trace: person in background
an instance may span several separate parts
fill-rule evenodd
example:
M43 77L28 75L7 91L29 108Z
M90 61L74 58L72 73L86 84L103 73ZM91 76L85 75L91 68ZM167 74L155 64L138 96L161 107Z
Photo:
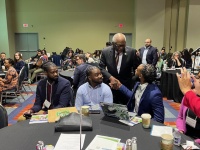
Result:
M63 70L66 70L74 67L74 62L73 64L74 58L74 51L73 50L69 50L63 62L62 66Z
M70 104L73 97L72 94L70 82L66 79L63 78L58 75L58 71L57 67L54 63L50 62L45 62L42 66L47 75L47 78L40 80L40 81L37 86L36 93L36 99L34 104L32 108L26 111L24 114L31 114L39 112L39 114L47 113L47 110L52 109L61 108L66 107L72 105ZM25 120L25 118L21 116L19 120Z
M1 52L0 57L0 66L3 66L4 64L4 62L6 58L6 53L5 52Z
M161 51L160 56L162 60L166 60L167 56L166 52L165 51L165 47L162 47Z
M89 64L86 63L86 59L84 54L80 54L76 55L76 62L78 66L75 68L73 80L73 87L75 91L83 84L86 82L86 70L89 65Z
M103 83L103 77L101 72L99 68L95 66L89 66L87 69L86 74L87 78L87 82L79 87L77 93L75 103L76 108L79 110L80 110L81 106L87 105L88 106L100 105L99 104L100 102L111 103L113 103L113 98L111 90L109 86ZM99 106L96 107L99 108Z
M14 54L14 67L16 70L18 74L19 74L19 73L23 66L25 66L25 62L23 61L21 53L17 52Z
M175 66L175 68L184 67L184 63L182 59L181 60L180 52L176 51L177 52L174 52L171 58L172 59L167 60L167 65L170 69L172 66Z
M42 55L44 60L48 60L48 58L47 53L45 49L42 50Z
M8 70L6 74L4 79L0 78L0 92L3 91L15 88L17 88L18 78L18 74L14 67L13 68L14 62L11 58L6 58L4 62L4 65Z
M41 67L43 63L47 61L45 58L46 57L43 57L41 49L39 52L38 50L37 56L38 54L39 58L34 64L35 64L35 68L29 70L29 72L28 79L29 77L28 82L30 84L32 84L36 76L36 74L43 72L43 69ZM32 75L30 74L33 73Z
M148 38L148 39L145 40L145 46L141 48L140 49L140 56L142 60L142 64L151 64L155 66L156 66L158 58L157 51L158 51L156 47L154 47L151 45L152 41L152 40Z
M135 74L139 77L140 81L136 83L132 91L127 88L127 87L123 85L118 81L117 85L118 83L117 89L126 96L129 101L128 100L127 106L129 111L134 112L139 116L140 116L144 113L149 113L155 121L163 123L164 121L164 112L163 97L161 92L157 86L151 82L155 81L155 68L153 65L147 64L146 65L142 64L140 65L139 65L135 71Z
M110 42L106 42L106 47L112 46L112 43Z
M30 60L31 61L32 61L36 62L40 57L42 53L40 49L39 50L38 48L37 53L36 55L31 57ZM39 52L39 56L38 54Z
M158 60L156 66L157 71L156 69L157 75L160 74L161 76L162 70L164 63L163 58L162 60L161 56L158 56Z
M185 65L186 68L189 69L187 68L192 68L192 60L191 55L188 50L189 49L184 49L182 53L183 54L182 58L183 58L186 64Z
M104 77L104 81L105 83L109 83L109 81L112 85L116 85L117 81L116 79L117 79L123 84L130 89L132 89L132 80L133 72L141 62L137 62L136 50L131 48L131 47L126 46L126 39L125 35L121 33L118 33L113 36L112 42L113 40L113 45L105 48L102 52L100 61L99 66L100 66L102 70L103 68L102 73ZM127 104L128 101L122 93L117 90L113 89L112 90L114 103L121 104ZM106 72L105 68L106 69L108 70Z
M95 63L95 60L93 58L91 53L89 52L88 51L85 55L87 63Z

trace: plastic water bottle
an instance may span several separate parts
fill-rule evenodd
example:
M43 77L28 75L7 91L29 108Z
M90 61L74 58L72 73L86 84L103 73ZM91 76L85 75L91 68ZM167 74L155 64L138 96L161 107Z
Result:
M180 146L181 142L181 133L177 130L179 129L175 128L173 133L174 139L174 145Z
M138 138L134 137L132 139L132 150L137 150L137 139Z

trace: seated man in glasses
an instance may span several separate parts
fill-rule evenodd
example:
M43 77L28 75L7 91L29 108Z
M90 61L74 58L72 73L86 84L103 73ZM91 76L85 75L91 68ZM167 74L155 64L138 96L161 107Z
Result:
M155 121L163 123L164 121L164 107L163 103L162 94L158 87L154 84L152 83L155 79L156 74L155 69L156 68L152 65L148 64L146 65L142 64L138 66L135 72L135 73L139 78L140 80L141 81L136 83L132 91L131 91L126 87L123 85L118 81L118 90L124 94L129 100L128 104L127 104L129 111L137 113L138 116L140 116L144 113L149 113Z
M87 79L88 82L87 82L79 87L77 93L75 103L76 108L79 110L80 110L81 106L87 105L97 109L99 109L99 103L102 102L109 103L113 103L113 98L111 90L109 86L103 83L103 77L101 72L99 68L95 66L89 66L87 69L86 73Z

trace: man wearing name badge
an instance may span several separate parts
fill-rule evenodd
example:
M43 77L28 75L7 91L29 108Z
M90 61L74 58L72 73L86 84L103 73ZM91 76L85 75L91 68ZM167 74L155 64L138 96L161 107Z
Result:
M112 46L106 47L106 48L102 50L102 53L99 66L103 68L102 73L104 76L104 82L110 82L111 85L116 85L116 79L117 79L127 87L127 88L132 89L132 77L134 72L133 72L141 62L138 61L136 54L136 50L131 48L131 47L126 46L126 39L125 35L121 33L118 33L113 36L112 43L113 41ZM114 89L112 89L114 103L121 104L127 104L127 100L125 96L118 91ZM107 69L107 71L105 70L103 69Z
M113 98L111 90L109 86L104 83L102 83L103 81L103 77L101 72L99 68L95 66L89 66L86 71L87 81L89 81L85 83L79 87L77 93L75 103L76 108L79 110L81 109L81 106L88 105L86 106L91 106L92 109L100 109L99 107L99 103L102 102L109 103L113 103Z
M156 66L158 60L158 56L157 52L158 52L157 48L156 48L151 45L152 41L152 40L148 38L148 39L145 40L145 46L139 49L140 51L140 56L142 60L142 64L153 64L151 65Z
M36 99L33 107L29 110L24 113L26 115L24 116L39 112L39 114L44 113L49 109L53 109L65 107L72 105L70 103L73 97L72 94L70 82L66 79L62 78L63 77L58 76L58 71L57 67L54 63L50 62L45 62L42 66L47 75L47 78L40 81L37 86L36 93ZM23 120L26 118L21 117L17 120Z

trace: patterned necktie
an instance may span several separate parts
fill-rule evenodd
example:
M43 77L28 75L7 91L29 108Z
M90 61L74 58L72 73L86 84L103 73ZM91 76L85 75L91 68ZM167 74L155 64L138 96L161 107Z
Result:
M115 58L116 62L116 67L118 65L119 59L119 54L118 52Z

